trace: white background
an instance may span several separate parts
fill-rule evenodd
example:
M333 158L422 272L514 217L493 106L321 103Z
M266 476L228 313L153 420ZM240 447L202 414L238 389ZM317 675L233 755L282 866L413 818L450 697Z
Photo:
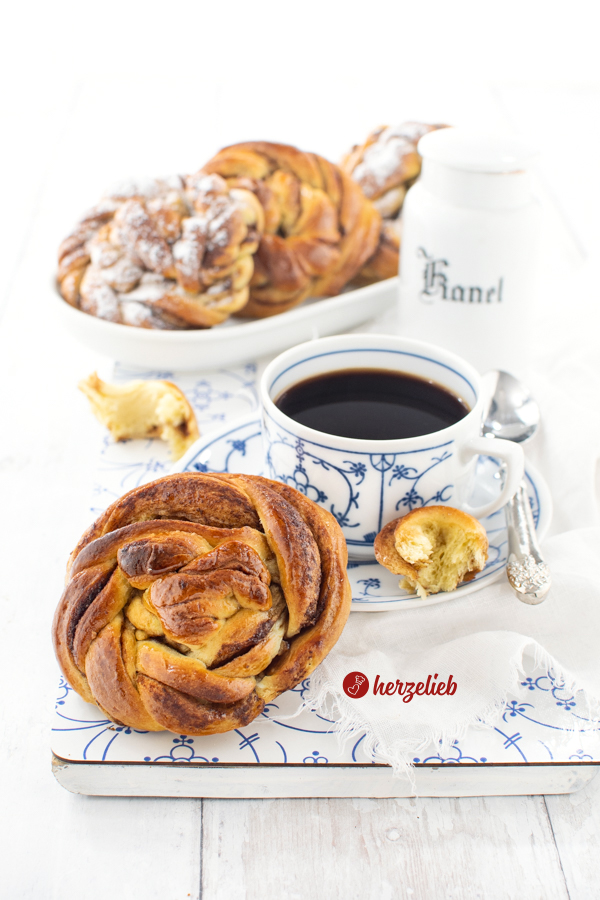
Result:
M396 801L179 801L94 799L68 795L51 779L47 722L56 679L48 631L67 554L83 528L98 439L74 385L101 362L56 329L47 304L57 245L79 215L112 182L127 176L193 171L223 144L252 138L291 142L335 159L376 125L414 119L507 128L539 144L549 227L545 277L549 310L539 329L562 337L547 348L551 355L580 346L597 353L595 258L600 241L599 192L600 85L597 10L592 2L464 2L221 2L13 2L4 14L1 77L0 352L2 554L0 597L4 635L2 654L2 898L126 897L133 900L196 898L315 897L598 897L597 835L600 828L599 790L593 788L571 797Z

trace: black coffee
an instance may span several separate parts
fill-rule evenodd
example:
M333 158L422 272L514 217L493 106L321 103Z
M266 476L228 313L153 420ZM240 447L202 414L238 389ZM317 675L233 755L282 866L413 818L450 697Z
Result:
M412 375L383 369L348 369L323 374L295 384L281 394L275 401L277 407L287 416L304 425L321 432L344 437L373 440L387 440L413 437L433 433L457 422L469 412L469 408L460 398L440 385Z

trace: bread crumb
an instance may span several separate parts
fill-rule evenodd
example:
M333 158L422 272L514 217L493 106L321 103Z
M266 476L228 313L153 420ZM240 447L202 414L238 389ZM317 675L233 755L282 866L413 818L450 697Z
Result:
M401 588L414 591L424 600L429 594L452 591L461 583L472 579L486 564L488 553L488 540L486 531L478 521L465 512L446 506L421 507L387 524L375 538L375 554L378 561L392 572L404 576L400 584Z
M159 380L136 380L123 385L115 385L102 381L95 372L79 383L79 388L88 398L93 412L97 418L110 432L116 441L131 439L158 438L168 443L173 460L178 460L200 436L194 412L184 394L171 382Z

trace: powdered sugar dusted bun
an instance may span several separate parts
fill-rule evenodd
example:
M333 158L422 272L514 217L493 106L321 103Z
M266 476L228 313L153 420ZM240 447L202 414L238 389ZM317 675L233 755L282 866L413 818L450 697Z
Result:
M367 262L361 271L359 278L360 283L368 283L397 275L399 266L400 230L397 220L402 207L407 190L420 174L421 159L417 151L418 140L427 133L448 126L411 122L407 122L397 126L382 126L374 130L367 138L363 144L357 145L343 158L341 166L358 184L380 213L383 219L380 241L375 253Z
M232 189L217 175L201 171L192 176L130 181L116 185L100 203L85 215L60 247L58 280L64 300L85 312L113 322L139 327L170 329L203 328L218 324L243 307L250 296L248 286L254 270L252 257L258 246L264 223L263 209L253 193L242 188Z
M485 530L479 522L467 513L448 506L430 506L417 509L387 524L376 537L374 547L377 561L392 572L405 576L399 586L415 591L424 599L429 593L454 590L461 582L470 581L486 564L488 552L488 538Z

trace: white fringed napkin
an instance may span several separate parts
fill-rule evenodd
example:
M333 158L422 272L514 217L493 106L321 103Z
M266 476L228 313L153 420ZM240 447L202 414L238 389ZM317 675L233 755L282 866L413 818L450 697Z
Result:
M427 608L385 613L353 613L337 645L313 674L307 706L325 711L336 707L336 730L344 737L366 731L366 749L376 750L378 757L402 771L431 742L451 743L477 722L493 723L502 713L507 695L515 694L526 670L526 656L537 666L546 666L570 688L582 689L593 707L595 699L600 700L600 528L573 531L548 540L544 548L553 576L553 589L544 603L536 608L520 603L504 581L472 594ZM451 675L457 686L453 696L415 696L408 703L396 694L388 696L373 695L373 686L378 674L380 682L425 682L437 674L439 684ZM369 678L369 692L359 699L348 697L341 688L346 674L360 672Z
M519 602L505 580L469 595L424 608L384 613L353 613L337 645L313 674L306 705L324 711L336 709L336 729L342 738L365 731L366 746L401 773L430 741L449 743L478 722L492 723L501 715L507 695L517 693L527 665L547 665L570 688L583 690L592 717L600 702L600 531L594 479L600 452L600 354L574 346L537 365L529 380L543 412L543 427L529 454L547 479L555 502L554 535L542 545L553 576L553 588L543 605L531 607ZM437 673L439 682L451 676L458 686L453 696L416 696L407 704L398 695L374 696L373 681L425 683ZM342 689L344 677L352 672L362 672L370 681L369 692L358 700L347 696Z

